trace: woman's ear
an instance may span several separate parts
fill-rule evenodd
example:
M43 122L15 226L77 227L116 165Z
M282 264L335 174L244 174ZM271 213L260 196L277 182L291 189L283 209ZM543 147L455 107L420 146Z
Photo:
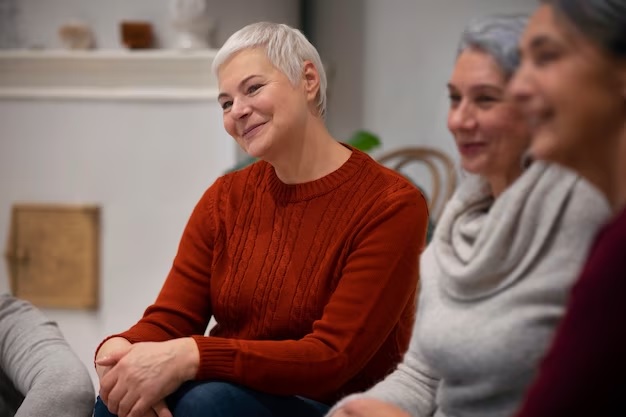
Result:
M318 96L320 85L320 80L319 73L317 69L313 63L309 61L305 61L303 69L303 78L305 91L308 99L310 101L316 100Z

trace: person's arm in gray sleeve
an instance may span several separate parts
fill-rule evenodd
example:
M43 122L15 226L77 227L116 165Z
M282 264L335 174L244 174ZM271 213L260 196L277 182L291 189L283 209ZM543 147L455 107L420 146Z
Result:
M86 417L92 415L95 398L94 386L85 366L74 353L55 323L47 318L43 313L29 303L3 293L0 297L0 367L16 388L25 397L15 417L63 416L70 417Z
M428 368L421 354L418 337L415 337L415 330L409 348L403 360L394 371L383 380L365 392L347 396L336 404L325 417L331 417L340 408L349 402L359 398L372 398L392 404L404 410L414 417L424 417L433 415L436 408L435 399L437 390L440 380L434 371Z

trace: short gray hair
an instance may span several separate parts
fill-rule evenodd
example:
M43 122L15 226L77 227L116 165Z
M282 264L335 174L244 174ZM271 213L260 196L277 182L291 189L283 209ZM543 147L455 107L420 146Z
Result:
M326 100L327 79L321 59L317 50L300 31L287 25L268 22L258 22L246 26L231 35L220 49L214 59L212 66L213 73L217 76L219 69L228 59L241 50L261 47L265 49L266 54L271 63L286 75L294 87L300 81L305 61L311 61L319 73L320 83L317 98L318 115L323 118L326 113Z
M485 52L493 58L503 71L507 79L511 77L518 67L520 63L520 58L518 46L519 41L528 21L528 16L523 14L511 14L509 15L495 15L477 18L469 23L464 30L458 45L457 52L457 56L467 49L476 49Z

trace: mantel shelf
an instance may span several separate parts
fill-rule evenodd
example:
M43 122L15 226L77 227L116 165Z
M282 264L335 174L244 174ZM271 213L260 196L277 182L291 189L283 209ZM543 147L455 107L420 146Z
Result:
M0 98L100 99L191 100L201 100L212 99L217 96L217 87L215 78L211 72L211 66L216 50L183 51L173 50L144 50L140 51L116 50L72 51L54 50L0 50Z

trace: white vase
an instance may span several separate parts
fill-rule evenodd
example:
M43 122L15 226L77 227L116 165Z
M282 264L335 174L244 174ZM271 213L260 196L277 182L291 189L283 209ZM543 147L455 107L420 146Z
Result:
M172 24L176 31L177 38L175 44L178 49L204 49L210 47L210 35L214 26L213 19L209 16L207 2L206 0L171 0L171 6Z

